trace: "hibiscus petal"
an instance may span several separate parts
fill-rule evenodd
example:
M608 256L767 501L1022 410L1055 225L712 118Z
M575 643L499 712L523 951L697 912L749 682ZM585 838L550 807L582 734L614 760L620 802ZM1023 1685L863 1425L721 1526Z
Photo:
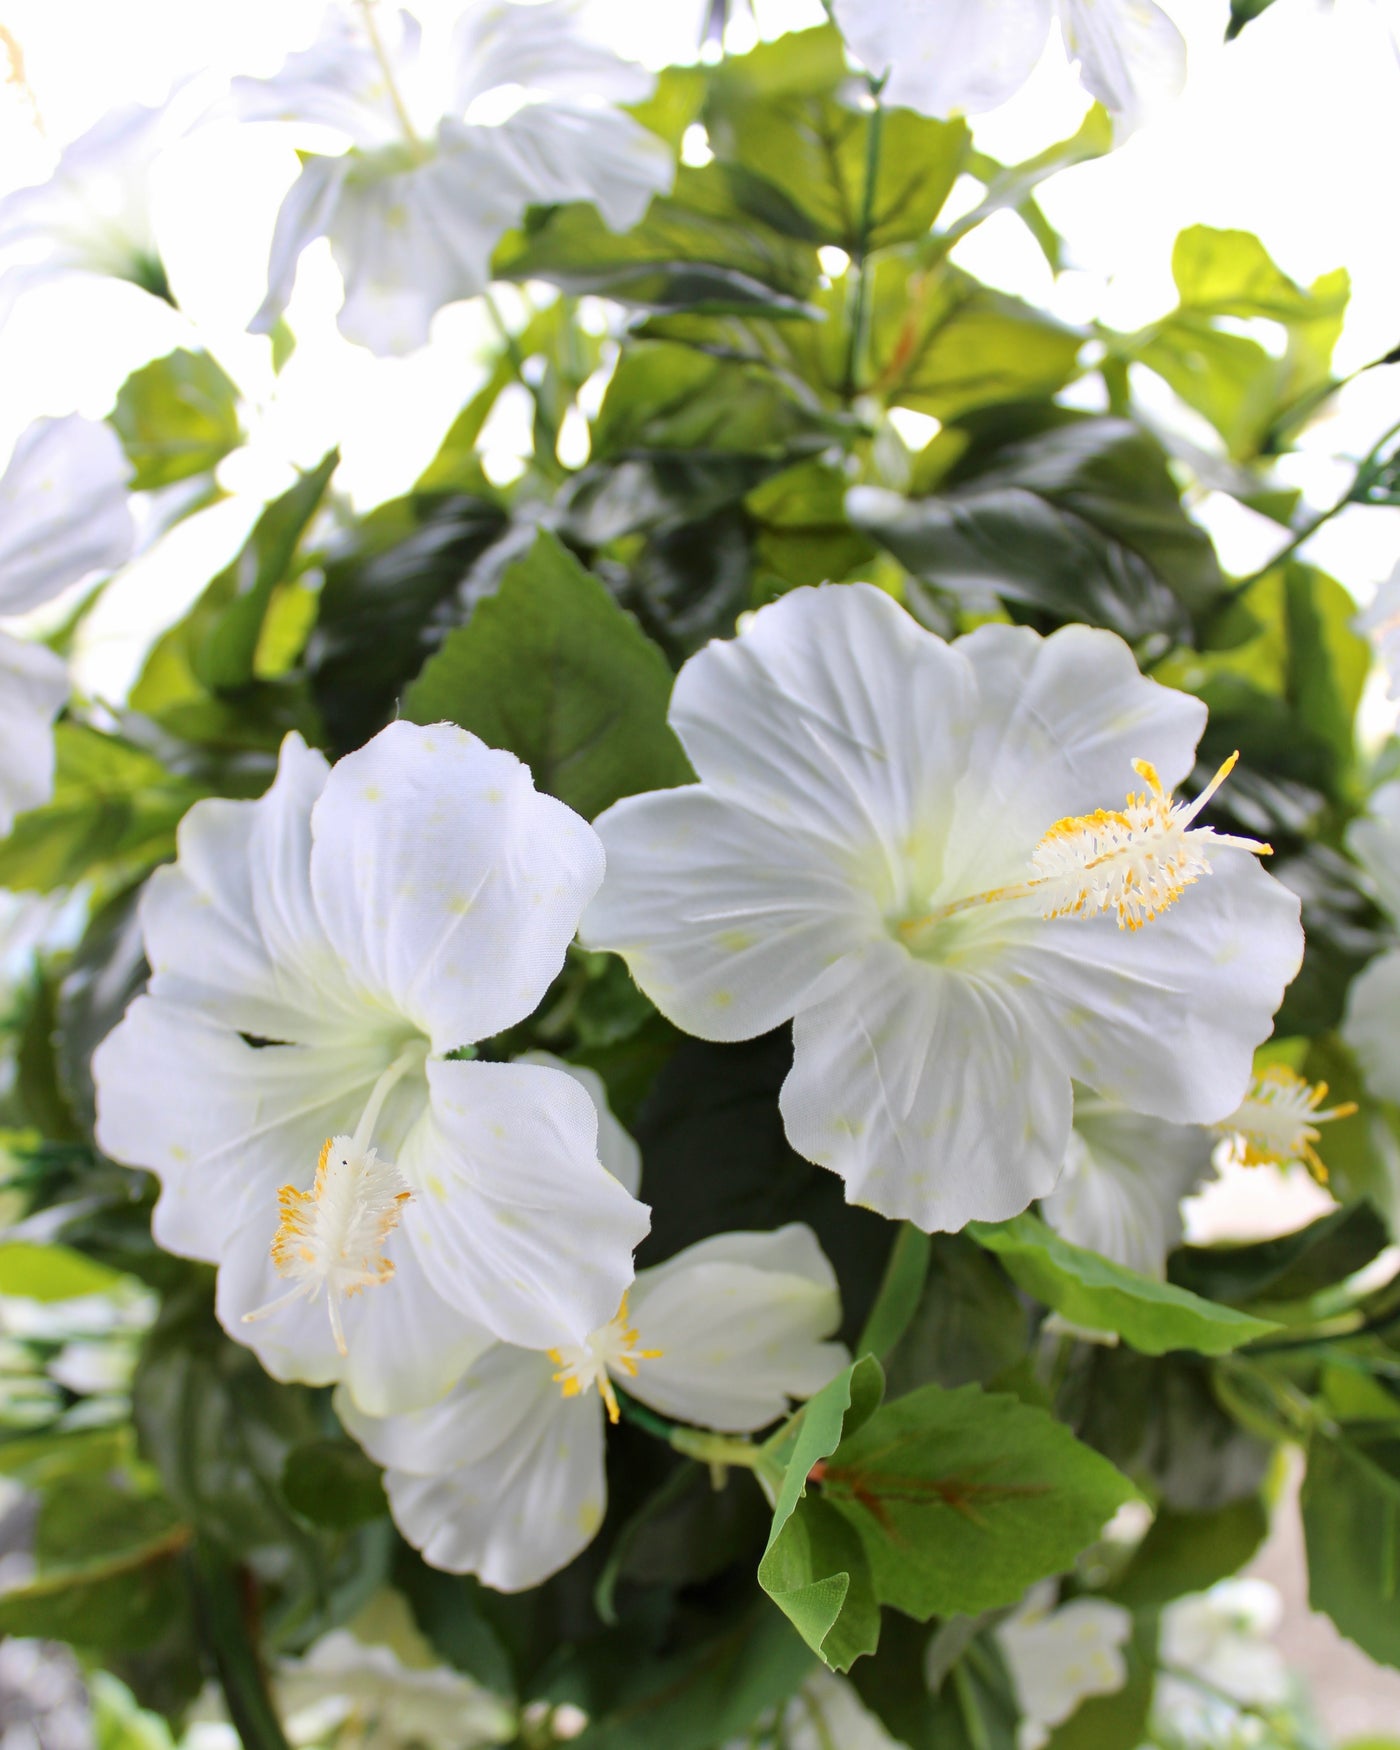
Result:
M0 483L0 613L15 614L33 608L90 573L115 569L131 557L136 537L126 487L133 470L114 431L104 423L75 416L37 420L21 434Z
M835 21L849 47L875 76L889 74L882 94L886 103L938 117L986 111L1004 103L1025 83L1044 49L1051 18L1051 0L997 0L997 4L964 0L834 0Z
M672 1022L698 1037L730 1041L755 1037L791 1017L834 960L880 933L882 924L876 901L847 877L825 844L789 822L779 824L696 785L624 799L600 816L597 827L608 857L608 879L584 916L582 935L589 946L621 952L639 986Z
M632 1196L638 1195L641 1178L641 1154L636 1142L612 1112L608 1100L606 1084L597 1072L585 1066L570 1063L542 1050L521 1053L514 1062L542 1065L568 1074L583 1087L594 1104L598 1117L597 1155L602 1165Z
M294 733L284 739L275 784L255 803L210 799L196 804L180 823L178 862L155 872L142 898L141 921L148 959L153 967L152 995L218 1015L225 1028L283 1043L328 1043L348 1035L407 1033L407 1026L351 987L317 917L311 899L308 869L310 810L326 781L327 763Z
M335 1344L324 1293L314 1300L295 1299L265 1318L247 1324L244 1317L286 1296L290 1285L272 1263L269 1245L278 1214L274 1206L246 1222L225 1244L219 1268L216 1307L221 1323L235 1340L252 1348L275 1379L320 1385L343 1380L352 1399L367 1414L388 1416L437 1402L493 1340L434 1291L402 1231L390 1235L383 1252L396 1266L391 1279L340 1299L339 1307L348 1353L342 1357Z
M1213 870L1163 914L1137 931L1119 930L1112 918L1028 920L1005 958L1024 982L1017 993L1044 1052L1055 1057L1074 1078L1121 1105L1174 1122L1213 1123L1234 1112L1248 1087L1255 1048L1271 1034L1273 1015L1301 962L1303 942L1298 898L1242 851L1227 849L1212 853Z
M475 97L503 86L619 103L639 103L652 93L656 78L649 70L585 39L578 30L578 10L573 0L545 0L523 15L514 4L477 4L466 9L454 26L452 48L455 76L452 110L463 113Z
M1117 140L1123 140L1157 109L1180 93L1186 74L1186 45L1172 20L1151 0L1056 0L1069 55L1079 61L1081 80L1086 89L1115 115Z
M281 1184L309 1185L325 1138L352 1130L387 1059L377 1042L254 1048L202 1012L143 995L93 1055L98 1142L111 1158L151 1170L162 1180L162 1193L152 1220L157 1243L177 1254L218 1262L228 1237L248 1219L265 1215L269 1245L277 1224L276 1191ZM421 1084L411 1079L393 1090L380 1129L390 1143L402 1135L422 1097Z
M430 1565L453 1572L472 1572L497 1590L516 1591L537 1585L575 1558L601 1525L606 1499L602 1410L595 1393L566 1400L552 1380L548 1356L500 1344L485 1353L447 1400L420 1415L376 1423L339 1400L341 1419L377 1461L389 1464L384 1480L397 1526ZM397 1468L403 1458L412 1468Z
M52 724L68 698L69 686L66 664L54 653L41 645L26 643L0 633L0 797L0 836L8 834L16 815L43 804L53 792L55 764Z
M524 1018L537 1005L560 968L582 911L603 878L603 850L593 829L563 804L537 792L523 763L449 724L424 728L398 721L336 765L312 814L311 887L327 935L358 981L423 1030L441 1052L487 1037Z
M843 960L821 989L821 999L797 1016L794 1025L794 1064L780 1092L780 1106L789 1140L802 1155L841 1174L849 1200L932 1231L957 1230L972 1220L1006 1220L1054 1186L1071 1130L1070 1077L1048 1050L1036 1018L995 973L976 976L916 961L888 940Z
M1387 1100L1400 1100L1400 949L1392 949L1372 961L1351 984L1342 1031L1343 1040L1359 1061L1368 1090Z
M977 722L958 795L942 889L953 896L1025 877L1030 854L1044 832L1059 819L1101 807L1116 808L1139 782L1131 766L1133 758L1151 758L1168 790L1189 774L1208 711L1200 701L1141 676L1129 646L1113 632L1071 625L1043 639L1027 628L985 625L953 646L973 665L978 695Z
M664 1414L713 1429L737 1432L757 1430L785 1414L790 1400L813 1396L850 1361L842 1344L824 1341L840 1323L841 1307L835 1274L809 1227L791 1223L775 1233L725 1233L691 1246L663 1265L641 1272L629 1297L629 1322L638 1332L638 1349L661 1349L661 1356L639 1361L637 1378L625 1382L630 1394Z
M300 256L310 243L328 231L353 164L348 156L339 158L311 155L304 159L301 173L285 196L276 219L270 248L268 293L248 325L249 333L271 334L292 298Z
M713 642L686 663L676 681L669 716L707 790L752 809L783 830L795 829L827 845L835 864L873 891L882 912L902 907L912 882L922 898L936 879L952 786L964 769L976 702L965 658L923 629L886 594L864 583L797 589L761 611L739 638Z
M648 1214L597 1161L597 1112L584 1087L562 1072L532 1064L428 1061L429 1107L397 1155L399 1168L418 1195L407 1207L402 1224L437 1291L463 1313L505 1341L544 1349L564 1341L580 1341L612 1319L633 1275L631 1253L649 1229Z

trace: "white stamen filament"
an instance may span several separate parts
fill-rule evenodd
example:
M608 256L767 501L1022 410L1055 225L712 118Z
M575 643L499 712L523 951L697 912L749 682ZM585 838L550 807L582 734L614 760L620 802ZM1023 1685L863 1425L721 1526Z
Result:
M552 1377L565 1398L573 1398L595 1385L604 1402L610 1422L616 1425L620 1415L612 1374L636 1378L638 1361L659 1358L664 1351L656 1349L638 1350L639 1333L628 1325L628 1297L624 1295L617 1315L609 1324L593 1332L583 1344L562 1345L547 1352L557 1370Z
M1313 1085L1285 1065L1272 1065L1254 1078L1238 1110L1212 1128L1227 1138L1226 1157L1232 1163L1248 1167L1269 1164L1284 1167L1299 1161L1319 1184L1327 1183L1328 1171L1314 1147L1321 1137L1317 1126L1354 1115L1358 1106L1349 1101L1325 1110L1320 1109L1329 1089L1325 1081Z
M396 1165L380 1158L369 1142L389 1094L406 1073L423 1062L425 1045L418 1042L405 1048L377 1080L353 1136L329 1137L321 1151L312 1187L308 1192L289 1184L278 1190L280 1221L269 1251L278 1273L295 1283L287 1293L242 1316L245 1323L261 1321L299 1299L314 1301L325 1288L330 1323L337 1350L343 1356L348 1353L339 1300L388 1281L395 1271L392 1263L382 1251L412 1194Z

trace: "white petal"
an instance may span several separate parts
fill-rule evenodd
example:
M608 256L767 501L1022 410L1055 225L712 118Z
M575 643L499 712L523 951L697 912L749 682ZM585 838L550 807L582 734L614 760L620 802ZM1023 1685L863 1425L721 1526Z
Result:
M1073 1244L1094 1250L1114 1262L1158 1279L1164 1277L1166 1256L1183 1238L1180 1202L1210 1175L1212 1150L1216 1139L1202 1127L1175 1125L1110 1106L1090 1096L1076 1097L1074 1127L1061 1179L1040 1206L1046 1221Z
M1272 1018L1301 962L1303 943L1298 897L1263 871L1250 853L1229 849L1213 852L1213 869L1164 913L1138 931L1119 930L1112 918L1032 920L1007 960L1025 981L1016 994L1045 1052L1060 1061L1067 1073L1112 1101L1173 1122L1214 1123L1234 1111L1248 1086L1255 1048L1272 1032Z
M1370 635L1380 657L1388 682L1388 697L1400 700L1400 563L1378 588L1372 604L1355 622L1356 628Z
M1181 91L1186 72L1186 46L1174 23L1152 0L1056 0L1069 54L1080 61L1081 80L1087 90L1115 115L1120 140Z
M1392 949L1372 961L1351 984L1342 1031L1342 1038L1359 1061L1367 1088L1373 1093L1388 1100L1400 1100L1400 949Z
M603 1167L634 1197L638 1194L641 1178L641 1154L636 1142L612 1112L608 1100L606 1084L596 1071L585 1066L570 1063L546 1051L534 1050L519 1055L514 1062L540 1065L561 1071L569 1075L586 1090L598 1114L597 1155Z
M402 144L402 128L372 43L358 18L333 5L327 9L317 40L307 49L289 54L277 74L269 78L236 77L229 86L235 111L243 121L299 121L339 130L359 147ZM419 50L420 29L409 13L381 6L376 13L376 28L399 80L411 68Z
M142 897L141 921L155 997L217 1015L224 1027L259 1039L306 1044L381 1034L388 1040L411 1031L400 1016L351 984L320 923L310 897L310 809L326 784L327 762L292 733L283 742L275 784L255 803L210 799L196 804L179 824L177 864L156 871Z
M133 474L116 434L106 424L76 416L37 420L22 433L0 483L0 614L21 613L43 602L92 572L113 570L126 562L134 549L135 531L125 486Z
M535 1586L571 1561L596 1534L606 1505L602 1405L594 1393L566 1400L552 1380L553 1365L545 1355L499 1345L485 1353L445 1401L420 1415L375 1423L341 1400L337 1404L348 1429L378 1461L388 1465L385 1481L396 1525L431 1565L453 1572L471 1572L498 1590L515 1591Z
M217 1312L232 1339L253 1349L268 1372L280 1380L322 1385L342 1380L353 1401L368 1415L393 1415L438 1402L493 1340L442 1298L430 1286L408 1236L401 1229L390 1235L383 1251L395 1265L394 1276L338 1303L349 1354L342 1358L335 1345L325 1298L295 1300L265 1318L247 1324L243 1318L286 1295L289 1285L272 1264L269 1247L277 1222L276 1204L270 1202L265 1213L255 1214L225 1242L218 1275Z
M637 983L668 1018L697 1037L725 1040L750 1039L791 1017L834 960L883 932L880 911L874 897L843 869L828 845L793 823L778 823L694 785L625 799L600 815L596 826L607 855L607 878L585 915L581 933L588 946L621 952Z
M1056 1726L1071 1716L1088 1696L1116 1693L1127 1681L1127 1668L1123 1650L1133 1631L1133 1618L1127 1610L1101 1599L1078 1598L1043 1616L1011 1617L994 1631L1010 1669L1018 1699L1027 1721L1041 1727Z
M429 1109L396 1156L400 1170L417 1193L401 1222L440 1295L501 1339L543 1349L565 1341L580 1341L612 1319L632 1278L631 1252L649 1230L648 1214L599 1163L596 1156L597 1112L580 1083L560 1072L535 1065L428 1061Z
M299 176L287 193L277 215L270 248L268 294L248 325L251 333L271 333L284 312L293 293L300 256L310 243L329 231L353 164L349 157L335 158L313 155L306 158Z
M397 721L335 767L312 814L311 886L328 937L360 982L424 1031L441 1052L483 1039L526 1017L535 1007L560 969L582 911L603 878L603 848L589 825L556 799L536 793L528 769L518 759L449 724L422 727Z
M835 0L834 17L849 47L874 75L889 74L882 96L887 103L938 117L985 111L1003 103L1026 82L1044 47L1052 14L1049 0L862 0Z
M220 1019L143 995L93 1055L98 1142L111 1158L155 1172L163 1184L152 1227L159 1245L178 1254L217 1262L229 1237L249 1219L266 1219L269 1245L277 1224L276 1190L283 1183L309 1186L325 1138L352 1130L389 1058L381 1043L340 1041L332 1045L250 1047ZM388 1159L423 1100L422 1083L409 1077L392 1092L379 1129Z
M954 648L973 664L978 694L977 725L959 790L943 888L954 896L1025 878L1029 856L1045 831L1059 819L1103 807L1116 808L1139 782L1130 764L1135 757L1151 759L1169 791L1189 774L1208 712L1201 701L1143 677L1126 642L1105 630L1070 625L1045 639L1028 629L990 624L957 641Z
M506 172L528 192L531 203L592 201L614 233L629 230L642 219L654 195L670 191L675 175L675 160L666 143L621 111L557 104L526 106L494 128L480 130L482 148L498 155Z
M1346 834L1348 848L1364 868L1374 884L1380 904L1392 919L1400 921L1400 783L1391 782L1378 788L1368 802L1366 815L1353 821Z
M629 1322L638 1332L639 1349L661 1348L661 1357L639 1361L637 1378L623 1381L629 1393L664 1414L718 1430L741 1432L762 1428L786 1413L790 1400L813 1396L850 1361L841 1344L825 1341L841 1321L840 1299L834 1272L809 1227L792 1223L774 1233L721 1234L690 1247L662 1265L640 1273L629 1298Z
M973 1219L1005 1220L1051 1189L1060 1170L1071 1126L1070 1078L1048 1047L1041 1026L1012 983L991 973L977 977L918 962L887 940L845 960L822 988L822 1000L798 1015L794 1024L794 1063L779 1096L788 1139L802 1155L841 1174L849 1200L930 1230L957 1230Z
M651 94L656 80L648 70L586 40L578 28L578 11L572 0L547 0L525 12L516 4L479 3L467 8L454 29L453 54L456 67L454 110L464 112L474 97L506 85L561 96L601 99L624 104L639 103Z
M16 815L43 804L53 792L55 762L52 724L68 699L69 685L66 664L49 649L0 634L0 837L8 834Z
M976 702L965 658L923 629L886 594L865 583L797 589L759 612L739 638L712 642L685 664L676 681L669 716L707 790L751 808L784 830L795 828L826 843L837 867L873 891L883 911L902 906L911 883L926 893L936 878L952 787L964 769Z

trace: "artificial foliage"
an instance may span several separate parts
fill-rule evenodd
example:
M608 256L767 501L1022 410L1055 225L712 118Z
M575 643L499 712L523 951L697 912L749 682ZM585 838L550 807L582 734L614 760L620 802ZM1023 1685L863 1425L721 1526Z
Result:
M121 703L63 693L63 659L100 586L46 639L0 647L0 881L33 924L7 993L0 1265L0 1476L34 1507L26 1571L0 1595L0 1633L71 1644L108 1747L168 1746L212 1713L254 1750L297 1744L670 1750L1127 1750L1315 1743L1286 1683L1240 1688L1227 1653L1263 1630L1251 1595L1221 1590L1265 1538L1289 1454L1299 1454L1312 1603L1376 1661L1400 1667L1400 1286L1384 1259L1400 1204L1395 745L1357 735L1363 685L1390 626L1298 551L1314 527L1280 467L1334 396L1347 273L1296 285L1247 233L1193 226L1176 241L1177 308L1135 333L1064 321L978 280L949 253L993 214L1014 214L1057 271L1063 254L1036 187L1138 125L1146 87L1117 88L1077 42L1094 105L1078 132L1019 165L992 161L909 70L860 69L859 3L836 0L835 23L650 77L562 36L535 65L479 4L456 41L473 76L446 98L409 18L358 5L275 80L238 82L247 127L286 105L343 125L348 151L309 156L281 217L261 329L280 369L298 342L283 316L301 247L327 234L346 279L345 334L381 352L412 350L444 301L490 300L481 384L410 491L358 514L328 453L261 511L241 552L158 637ZM217 502L248 423L235 375L193 341L131 374L105 421L46 422L23 439L0 490L0 606L13 613L131 555L130 492L159 533ZM1268 1190L1280 1171L1326 1180L1332 1211L1265 1242L1186 1244L1178 1205L1229 1156ZM1192 509L1208 489L1274 520L1277 559L1232 577ZM68 199L95 151L139 180L159 121L140 111L69 151L48 199ZM482 468L483 432L505 393L528 396L531 451L506 485ZM95 260L69 239L51 271L108 273L175 296L136 221L129 260ZM71 436L72 512L36 528L27 472ZM1337 505L1400 505L1394 431L1361 460ZM452 116L500 84L545 92L497 127ZM1155 831L1169 868L1104 863ZM402 91L360 86L399 57L413 72ZM1166 84L1180 47L1146 7ZM1072 38L1100 11L1062 0Z

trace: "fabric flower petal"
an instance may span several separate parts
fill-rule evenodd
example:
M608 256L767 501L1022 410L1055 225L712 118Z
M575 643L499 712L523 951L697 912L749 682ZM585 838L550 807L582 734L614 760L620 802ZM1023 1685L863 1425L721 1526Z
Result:
M1186 47L1179 31L1164 11L1151 0L1056 0L1068 53L1079 62L1082 85L1114 115L1119 141L1139 127L1151 114L1179 94L1186 76Z
M992 109L1009 99L1026 81L1044 49L1052 16L1051 0L906 0L834 0L834 19L849 47L875 77L887 76L882 95L886 103L940 118Z
M155 1172L163 1186L151 1224L158 1243L176 1254L218 1262L227 1236L252 1217L265 1221L268 1245L277 1226L276 1191L282 1183L309 1184L325 1138L352 1129L384 1064L382 1046L342 1041L325 1047L249 1046L217 1018L143 995L94 1054L93 1071L97 1092L97 1140L108 1156ZM384 1134L394 1143L407 1127L421 1095L409 1084L396 1090L385 1113Z
M504 0L482 0L466 7L453 28L452 53L456 80L452 100L453 111L464 114L475 97L507 86L564 97L601 99L620 104L640 103L651 95L656 77L641 64L621 59L608 48L589 42L578 30L578 9L572 0L548 0L534 5L523 21L517 6Z
M1272 1018L1301 962L1303 946L1298 897L1263 871L1250 853L1227 849L1213 853L1213 870L1165 912L1136 932L1118 929L1110 916L1028 923L1023 941L1007 948L1007 964L1025 981L1017 996L1040 1036L1042 1054L1055 1056L1073 1078L1123 1106L1175 1122L1214 1123L1235 1111L1249 1082L1255 1049L1272 1032Z
M663 1414L721 1431L746 1432L763 1428L786 1413L790 1400L812 1397L848 1364L849 1354L841 1344L825 1341L840 1323L841 1305L834 1272L809 1227L794 1222L772 1233L726 1233L695 1244L668 1262L640 1273L629 1297L629 1318L643 1349L660 1349L662 1355L639 1362L636 1378L625 1381L628 1392Z
M1380 904L1392 920L1400 921L1400 783L1392 782L1379 787L1369 799L1366 814L1352 822L1346 834L1348 848L1370 877Z
M1189 775L1208 711L1201 701L1141 676L1129 647L1112 632L1072 625L1043 638L1027 628L988 625L958 640L953 648L971 663L976 679L978 706L975 732L966 753L941 891L954 895L1025 877L1029 851L1056 820L1104 807L1115 808L1137 784L1132 759L1150 756L1168 791Z
M1394 1101L1400 1100L1400 949L1391 949L1368 964L1351 985L1341 1034L1360 1064L1366 1086L1375 1096Z
M52 724L67 700L70 687L65 663L42 645L25 643L0 633L0 751L0 837L8 834L16 816L45 802L53 792L55 764Z
M970 1220L1006 1220L1052 1188L1060 1171L1072 1121L1070 1077L1045 1049L1042 1030L1006 982L992 975L976 977L917 962L888 940L849 957L834 969L816 1001L795 1017L793 1066L780 1091L780 1106L789 1139L800 1154L842 1175L848 1200L931 1231L958 1230Z
M552 1364L546 1355L499 1344L486 1352L444 1402L418 1414L379 1421L360 1415L341 1393L336 1405L348 1429L386 1470L385 1483L396 1524L429 1564L453 1572L471 1572L497 1590L516 1591L535 1586L566 1565L592 1538L602 1521L606 1498L602 1402L593 1393L565 1399L552 1378Z
M135 543L135 529L126 488L133 472L115 432L105 424L75 415L59 419L39 419L22 432L0 483L0 614L18 614L41 604L90 573L117 569L131 557Z
M269 282L266 296L248 325L250 333L270 335L285 312L293 294L299 261L304 250L317 238L329 233L354 162L350 159L307 154L297 178L283 200L274 225L269 258Z
M514 1061L518 1063L534 1064L561 1071L570 1076L582 1086L592 1100L598 1115L597 1155L602 1166L635 1198L640 1188L642 1167L640 1149L633 1138L612 1112L603 1078L594 1070L586 1066L570 1063L548 1052L536 1050L520 1054Z
M676 164L671 149L658 137L622 111L559 103L527 105L492 129L477 131L498 161L498 175L513 177L528 203L592 201L610 230L621 234L640 222L654 196L671 189Z
M402 1224L437 1291L460 1311L505 1341L545 1349L565 1339L580 1341L612 1319L633 1275L631 1252L649 1230L648 1214L599 1163L596 1156L597 1111L576 1079L536 1064L428 1061L429 1107L396 1156L401 1173L418 1194L406 1209Z
M777 823L695 785L623 800L601 815L596 826L608 857L609 877L585 914L580 932L588 946L620 952L638 984L668 1019L698 1037L721 1040L751 1039L791 1017L834 960L882 933L882 921L874 898L851 883L820 841L792 823Z
M603 850L592 828L563 804L537 792L523 763L451 725L418 726L398 721L335 766L312 813L311 887L328 938L362 985L421 1028L440 1052L488 1037L530 1014L559 970L583 909L603 878Z

